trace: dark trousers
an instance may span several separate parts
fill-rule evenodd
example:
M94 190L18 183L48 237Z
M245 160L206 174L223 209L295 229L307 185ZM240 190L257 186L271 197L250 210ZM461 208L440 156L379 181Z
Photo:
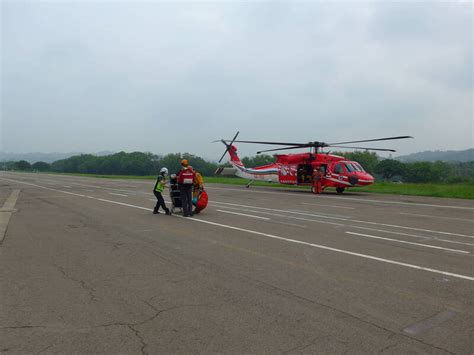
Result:
M192 195L193 185L191 184L187 185L181 184L183 185L179 185L180 192L183 209L183 215L191 215L193 207L192 202Z
M154 194L157 199L157 202L155 208L154 206L154 211L156 212L158 211L160 207L165 211L168 211L168 209L166 206L165 202L161 193L156 191L153 191Z

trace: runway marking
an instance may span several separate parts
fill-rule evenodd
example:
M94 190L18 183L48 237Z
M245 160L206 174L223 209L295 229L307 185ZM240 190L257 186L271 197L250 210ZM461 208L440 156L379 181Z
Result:
M235 212L228 211L222 210L217 210L217 212L219 212L231 214L237 215L244 216L257 219L266 220L270 220L270 218L257 216L253 215L251 215Z
M353 217L351 216L339 215L335 214L325 213L316 212L293 209L290 209L292 210L287 210L287 212L294 213L298 213L303 215L314 216L323 216L328 218L332 218L334 217L339 218L350 219ZM313 214L316 213L318 214Z
M448 235L457 236L461 237L474 238L474 236L470 236L461 234L439 231L411 227L389 224L374 222L358 220L342 218L343 217L335 217L297 212L293 212L289 210L283 210L275 209L253 206L214 201L208 203L213 204L222 204L226 205L265 210L272 211L298 214L316 217L322 218L326 218L357 223L367 224L374 225L378 225L388 227L403 229L418 231Z
M376 236L365 234L346 231L345 233L347 234L365 237L369 238L378 239L396 242L406 244L414 245L424 247L437 249L455 252L459 253L470 254L470 252L462 250L457 249L453 249L436 246L426 244L411 242L400 240L395 239Z
M439 238L434 238L434 240L441 241L441 242L445 242L457 244L470 246L474 246L474 244L472 243L468 243L456 241L447 240Z
M293 216L287 215L278 214L264 211L258 211L227 206L226 208L235 209L239 211L243 211L268 215L292 219L317 223L333 225L359 229L372 231L385 233L398 235L405 236L427 240L433 240L463 245L474 246L474 244L448 240L430 236L423 236L412 234L381 229L378 229L347 224L342 223L325 221Z
M97 189L109 190L114 191L125 192L129 194L130 195L140 195L149 194L144 192L138 191L133 191L121 189L107 187L94 185L86 184L70 181L67 182L74 185L76 185L86 187L91 187ZM37 179L44 182L46 181L50 181L52 180L42 179ZM66 176L69 178L74 178L74 176ZM63 186L69 188L73 188L70 186ZM86 189L85 189L85 191L91 191ZM63 177L67 177L65 176L60 176ZM55 184L50 183L53 185ZM62 181L57 181L60 182Z
M100 186L94 185L83 184L74 182L71 182L71 184L82 186L95 188L98 189L115 191L124 192L129 194L130 195L148 195L149 193L138 191L133 191L122 189L113 188Z
M305 245L317 248L336 252L344 254L382 262L395 265L408 267L409 268L421 270L453 277L474 281L474 277L444 271L420 266L416 265L373 256L365 254L358 253L336 248L321 245L302 241L278 236L271 234L256 231L209 221L205 220L191 218L190 220L226 228L262 236L273 239L275 239L298 244Z
M347 221L349 221L351 217L331 215L325 214L318 214L306 212L302 212L297 210L284 210L274 209L262 207L253 206L230 203L215 201L209 202L211 204L222 204L226 205L242 207L247 208L251 208L265 210L295 214L299 215L315 217L331 219Z
M14 189L4 203L0 211L0 244L2 244L5 237L6 233L12 213L15 211L15 206L20 193L20 189Z
M467 280L474 281L474 277L444 271L420 266L419 265L411 264L373 256L330 247L283 237L229 225L222 224L206 220L191 218L183 218L185 217L175 215L175 217L195 222L203 223L229 229L245 232L251 234L258 235L273 239L280 240L297 244L304 245L320 249L327 250L339 253L377 261L389 264L430 272ZM152 209L110 200L103 199L62 190L55 189L35 184L4 178L0 178L0 179L22 184L33 186L44 189L63 193L110 203L139 209L148 211L152 211Z
M312 203L307 203L303 202L300 204L314 206L329 207L333 208L348 209L354 210L355 209L354 207L350 207L335 205L327 205Z
M442 208L474 210L474 207L457 206L441 205L431 204L404 202L399 201L379 200L366 199L358 198L331 196L318 195L318 197L311 196L307 195L308 198L323 199L331 199L346 200L360 202L378 203L387 204L395 204L411 206L429 207ZM247 193L275 194L286 195L291 195L295 196L294 192L298 191L289 192L263 191L243 189L212 187L206 187L209 189L223 190L236 191ZM306 196L305 194L300 196Z
M110 195L122 196L123 197L128 197L128 195L116 193L113 193L109 192Z
M379 200L359 198L344 196L326 195L319 195L316 197L308 193L308 194L295 195L315 199L333 199L353 201L360 203L368 202L371 203L394 204L410 206L430 207L439 208L457 209L474 210L474 207L442 205L421 203L384 200ZM213 183L209 183L206 188L209 189L235 191L247 193L273 194L274 195L290 195L295 196L294 192L298 192L298 190L288 191L289 192L267 191L260 191L256 189L251 189L251 190L243 188L242 189L218 187L209 186ZM96 185L88 185L70 182L74 184L98 188L114 190L130 193L132 194L133 192L126 190L95 186ZM121 179L117 179L116 181L138 184L149 184L146 182ZM78 177L74 176L62 175L61 178L73 179ZM147 194L143 192L136 191L137 194ZM47 176L52 176L49 174L43 174ZM89 177L84 179L90 179ZM55 181L54 179L49 181ZM287 187L291 189L291 186Z
M455 220L469 222L474 222L474 218L472 219L467 219L451 217L439 216L426 215L422 214L417 214L400 212L399 214L403 215L414 216L431 218L440 219Z

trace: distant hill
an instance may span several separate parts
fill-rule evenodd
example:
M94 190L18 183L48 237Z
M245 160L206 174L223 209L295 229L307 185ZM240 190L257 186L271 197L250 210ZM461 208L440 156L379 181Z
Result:
M62 153L41 153L37 152L31 153L20 153L0 152L0 162L25 160L30 163L34 163L40 161L51 163L58 160L68 158L75 155L85 154L80 152ZM104 152L92 153L93 155L101 156L113 154L113 152L105 151Z
M474 161L474 148L461 151L428 151L420 152L402 156L396 157L394 159L404 162L427 161L434 162L434 161L457 162L463 162Z

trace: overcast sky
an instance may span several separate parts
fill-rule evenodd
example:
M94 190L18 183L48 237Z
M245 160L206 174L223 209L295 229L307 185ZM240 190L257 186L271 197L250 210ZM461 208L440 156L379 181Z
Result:
M209 158L219 158L224 146L209 143L215 138L230 138L240 129L242 139L330 142L412 134L415 140L369 145L397 149L397 155L426 150L459 150L473 147L473 3L469 1L433 2L236 2L80 1L24 2L17 0L1 2L1 82L2 86L0 150L12 152L48 152L149 151L154 153L189 152ZM242 155L253 155L260 147L239 145Z

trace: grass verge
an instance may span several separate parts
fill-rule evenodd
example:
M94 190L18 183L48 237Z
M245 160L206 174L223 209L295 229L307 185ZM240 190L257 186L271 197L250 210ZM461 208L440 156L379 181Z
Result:
M357 188L358 191L391 194L438 197L460 198L465 199L474 199L474 183L468 183L446 184L422 183L399 183L377 182L375 184L361 188Z
M374 193L393 194L402 195L421 196L442 197L451 198L474 199L474 183L468 183L446 184L424 183L402 183L376 182L375 184L365 187L352 188L348 191L356 191ZM242 179L221 177L211 177L206 179L206 183L216 183L242 185L246 185L247 181ZM254 182L253 185L258 186L269 186L269 184L265 182ZM288 185L272 184L273 187L284 187L288 188ZM307 187L298 187L301 188L310 189Z

